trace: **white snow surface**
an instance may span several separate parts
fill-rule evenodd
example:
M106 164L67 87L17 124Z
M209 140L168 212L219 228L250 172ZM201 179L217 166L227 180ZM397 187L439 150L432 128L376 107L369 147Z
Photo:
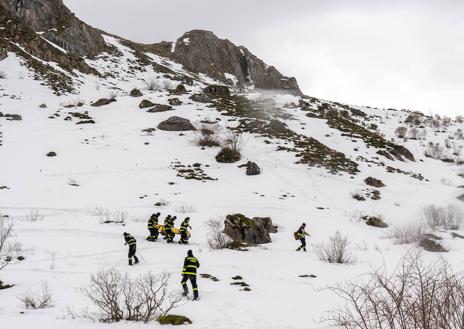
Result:
M158 129L151 135L141 132L174 115L188 118L198 126L202 120L217 121L223 129L234 124L216 110L190 100L189 94L177 96L184 104L169 112L148 113L137 107L142 99L165 105L171 97L167 91L148 91L143 81L164 78L148 66L145 72L131 72L128 67L134 58L130 50L120 45L114 38L105 37L124 54L116 63L102 58L86 62L103 72L113 72L114 76L106 79L81 75L82 84L76 94L57 97L33 78L17 57L11 54L0 65L7 77L0 80L0 112L21 114L23 121L10 121L0 118L0 185L10 189L0 189L0 212L15 221L15 240L22 244L26 260L13 263L0 272L0 280L16 285L0 292L0 328L128 328L161 327L158 323L142 325L126 322L108 325L85 319L72 319L67 312L68 306L78 313L93 306L79 291L88 284L91 273L111 268L132 274L169 272L173 289L180 289L180 273L187 250L191 248L201 263L200 273L208 273L219 278L219 282L199 278L200 302L185 301L172 313L186 315L194 322L188 328L270 328L328 328L328 324L320 321L327 311L344 303L324 287L357 279L372 268L383 264L392 271L402 256L414 246L397 244L387 237L388 230L369 227L358 219L360 214L381 215L390 226L404 225L420 217L422 207L430 204L443 205L457 202L462 182L459 166L424 157L424 145L430 140L443 143L451 132L464 127L455 122L446 133L428 131L427 141L395 141L406 146L415 156L417 162L384 161L393 167L422 174L427 180L420 181L409 176L389 173L384 168L358 161L360 173L356 175L332 175L325 169L295 163L297 159L291 153L274 151L281 142L266 143L264 138L246 133L242 161L236 164L221 164L214 161L218 148L201 149L194 143L195 133L164 132ZM212 218L223 218L230 213L242 213L248 216L269 216L279 228L270 243L242 252L227 250L212 250L208 247L206 221ZM292 130L312 137L355 160L360 155L371 159L377 155L360 140L353 140L327 125L324 120L307 117L302 110L281 108L294 117L285 121ZM175 213L180 220L189 215L193 229L190 246L146 241L146 221L151 213L160 211L162 217ZM318 260L314 250L316 244L327 240L337 230L349 237L355 262L348 265L327 264ZM408 112L361 108L365 112L376 117L378 130L389 139L394 138L394 130L408 116ZM444 254L423 253L426 260L444 257L458 270L462 270L464 240L451 238L449 232L437 232L449 252ZM48 282L55 307L37 311L25 310L18 298L29 292L39 291L43 282ZM207 174L218 180L203 182L178 177L170 165L174 160L186 165L200 163ZM387 186L380 189L382 200L355 201L350 193L366 188L364 180L368 175L381 179ZM125 231L133 233L144 261L135 267L127 266L127 251L121 234ZM307 253L294 251L299 244L293 239L293 232L305 221L311 234ZM298 97L254 91L246 96L256 100L272 99L279 106L298 101ZM100 223L102 210L127 212L128 218L125 226ZM76 125L76 119L65 121L68 112L85 112L95 120L95 125ZM262 175L249 177L237 166L248 160L256 162L262 169ZM116 93L117 101L102 107L91 107L89 103L112 93ZM234 275L241 275L253 290L245 292L230 284ZM214 80L200 74L200 81L186 88L193 94ZM181 73L183 67L148 53L153 60ZM36 222L27 221L30 211L37 211L43 219ZM142 89L143 98L135 98L127 95L135 87ZM64 108L81 101L86 104L82 107ZM164 200L168 205L154 208L155 203ZM46 157L48 151L56 151L57 157ZM316 278L299 278L303 274L314 274ZM461 148L462 141L454 140L455 146ZM38 108L44 102L48 108Z

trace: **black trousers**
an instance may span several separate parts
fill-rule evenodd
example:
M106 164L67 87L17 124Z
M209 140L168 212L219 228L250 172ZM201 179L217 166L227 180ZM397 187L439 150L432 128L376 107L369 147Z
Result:
M159 233L158 229L153 228L149 228L150 235L150 239L151 238L157 239L159 234Z
M175 235L172 231L172 229L168 228L168 230L167 228L165 232L166 234L167 240L168 242L172 242L175 236Z
M136 255L136 245L131 245L130 247L129 245L129 250L128 254L129 264L133 263L132 262L132 258L134 258L135 262L136 263L140 262L139 261Z
M198 296L198 289L196 281L196 275L192 275L184 274L182 278L182 279L181 283L185 294L187 295L189 291L188 290L187 281L188 283L189 279L192 285L192 288L194 296L194 298L197 298Z
M301 246L297 249L299 250L304 249L302 250L306 250L306 241L305 237L303 237L299 239L301 243Z
M183 232L179 233L181 234L181 241L186 242L188 242L189 237L187 233L188 232Z

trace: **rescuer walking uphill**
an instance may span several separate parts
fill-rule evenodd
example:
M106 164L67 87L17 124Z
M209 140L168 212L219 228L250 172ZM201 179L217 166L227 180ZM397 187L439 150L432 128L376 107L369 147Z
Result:
M189 291L187 284L188 280L190 280L192 287L194 297L193 300L198 300L199 295L198 293L198 289L196 281L197 269L201 266L197 258L193 256L192 250L188 250L187 255L184 261L184 264L182 272L182 279L181 283L184 291L182 296L188 296Z
M155 214L153 214L151 215L148 221L148 229L150 233L150 234L147 238L148 241L156 241L158 237L159 233L158 228L158 222L160 214L159 212Z
M188 244L189 236L189 230L191 230L192 229L189 223L190 218L188 217L184 219L180 226L180 232L181 238L179 242L179 244Z
M172 216L174 217L170 217L170 219L165 221L165 231L167 239L167 243L173 243L174 237L175 237L175 233L173 232L174 224L174 223L177 218L176 216Z
M297 231L296 233L295 231L295 238L300 240L301 244L301 246L296 249L296 251L300 251L302 248L306 253L306 236L309 236L309 234L305 231L306 223L303 223Z
M133 257L134 259L135 264L136 264L140 263L136 255L136 240L133 236L126 232L124 232L125 245L129 245L128 258L128 262L131 267L133 265L132 260Z

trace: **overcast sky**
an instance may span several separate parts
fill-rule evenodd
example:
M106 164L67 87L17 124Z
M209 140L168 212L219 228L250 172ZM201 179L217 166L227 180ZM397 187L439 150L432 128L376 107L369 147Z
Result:
M283 74L296 77L305 94L353 104L413 109L454 114L464 113L464 1L442 0L395 1L355 0L234 0L63 0L76 15L91 25L138 42L150 43L175 40L190 29L204 29L213 31L220 37L246 47L269 64L277 67Z

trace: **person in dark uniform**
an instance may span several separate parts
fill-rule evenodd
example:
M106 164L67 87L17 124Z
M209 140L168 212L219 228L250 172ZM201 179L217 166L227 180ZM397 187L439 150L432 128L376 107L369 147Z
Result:
M306 223L303 223L300 227L296 233L302 245L295 250L298 251L302 250L306 252L306 236L309 236L305 229L306 227Z
M171 219L171 215L169 215L165 218L164 223L164 231L165 235L163 239L166 240L168 239L167 227L170 227L169 222L170 224Z
M135 264L137 264L140 262L139 261L136 255L136 240L133 236L126 232L123 233L123 234L125 241L125 245L128 245L129 247L128 255L129 265L131 266L133 265L132 260L133 257Z
M174 226L176 218L178 217L174 216L169 220L168 226L166 230L166 234L168 238L167 239L167 243L173 243L174 237L175 237L175 233L173 231Z
M153 214L151 215L148 221L148 229L150 233L150 234L147 238L148 241L156 241L158 237L159 233L158 228L158 223L160 214L159 212L155 214Z
M192 250L188 250L186 259L185 257L182 273L182 279L181 284L183 288L184 292L183 291L183 296L188 296L189 291L188 289L187 282L190 280L192 287L194 297L193 300L198 300L199 296L197 284L196 280L197 276L197 269L201 266L197 258L193 256Z
M191 230L192 229L189 223L190 218L188 217L184 219L180 226L180 232L181 238L179 242L179 244L188 244L189 236L189 230Z

